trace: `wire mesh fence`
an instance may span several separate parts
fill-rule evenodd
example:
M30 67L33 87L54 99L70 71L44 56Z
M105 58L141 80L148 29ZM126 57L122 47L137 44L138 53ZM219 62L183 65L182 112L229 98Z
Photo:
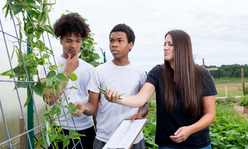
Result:
M0 126L1 130L0 135L0 148L26 148L26 147L31 149L36 148L35 145L38 141L39 138L42 138L43 144L40 148L47 148L50 143L46 142L48 135L47 133L44 133L44 129L46 129L48 124L44 122L41 118L42 114L44 114L48 106L44 102L42 97L35 95L30 84L40 82L38 75L31 77L28 75L29 71L26 66L25 60L23 55L33 51L32 47L30 45L29 40L24 40L19 37L18 28L16 25L16 19L14 15L10 5L9 4L13 30L11 33L4 31L11 26L6 26L5 27L1 17L0 22L1 27L0 31L2 35L1 44L1 50L6 50L1 52L1 65L0 74L4 71L9 69L10 77L0 76L0 82L1 86L0 90ZM22 71L24 71L26 80L25 81L17 79L16 74L14 71L15 67L20 59L24 66ZM42 34L42 40L46 47L50 47L52 52L52 46L50 38L48 33L44 33L46 34ZM45 51L45 53L51 55L51 57L48 61L57 64L53 54L49 51ZM77 131L73 116L64 115L67 119L72 121L74 125L74 130ZM74 147L79 144L81 148L83 148L82 143L78 140L72 140ZM15 50L14 47L18 50L19 56L18 60L13 57L13 54ZM20 88L19 84L27 84L27 88ZM55 119L62 125L59 115ZM31 99L30 100L26 107L24 106L27 99ZM37 53L42 57L44 53ZM45 73L47 74L46 69L44 68ZM31 93L29 98L28 92ZM63 135L64 133L62 128ZM10 0L8 2L10 4Z

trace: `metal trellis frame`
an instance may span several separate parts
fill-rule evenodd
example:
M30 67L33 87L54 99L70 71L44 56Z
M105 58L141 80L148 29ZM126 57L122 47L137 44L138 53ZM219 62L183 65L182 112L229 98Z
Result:
M28 74L24 61L22 48L21 44L27 44L27 52L31 52L32 49L28 49L30 48L29 42L23 40L18 37L18 33L17 28L15 24L15 19L11 8L10 1L11 0L8 0L9 4L11 17L12 19L12 23L14 27L15 35L13 35L4 31L4 28L0 17L0 25L1 27L0 32L2 33L6 51L12 75L12 79L6 80L0 80L0 84L4 82L7 83L14 83L15 89L17 96L18 103L21 111L21 115L23 118L26 117L23 107L23 105L20 94L20 90L18 89L17 84L19 82L23 82L28 83L28 85L27 90L31 90L31 83L37 83L37 81L33 81L32 78L28 78ZM26 131L25 132L20 134L13 137L12 138L9 132L9 126L8 128L6 113L3 108L3 105L1 95L0 96L0 109L2 115L0 115L2 117L7 138L7 140L0 142L0 148L1 148L7 144L10 149L14 148L13 147L13 141L21 137L22 136L26 136L27 138L27 148L29 149L33 149L34 147L34 137L33 132L37 129L40 133L44 143L44 148L48 148L46 145L45 140L44 142L46 135L43 131L42 128L46 125L45 123L41 123L41 119L38 114L38 111L37 106L42 106L35 103L35 97L32 91L31 94L31 99L29 103L27 112L28 117L27 122L23 119L24 126ZM24 70L26 74L27 80L25 81L16 80L13 69L14 68L11 61L11 56L9 48L7 42L6 37L9 37L14 40L17 40L19 49L19 51L21 54L21 58L24 65ZM34 126L34 119L33 121L34 112L37 118L38 126ZM48 33L47 32L46 36L49 42L50 49L52 50L52 47ZM81 147L83 148L81 141L75 141L77 140L73 141L74 146L80 143ZM77 133L77 129L73 117L69 117L72 119L75 129ZM46 52L50 54L51 54L55 64L57 64L55 60L54 55L49 52ZM45 41L44 36L42 33L42 38L45 45ZM59 115L57 118L61 126L61 122L59 120ZM4 133L3 129L0 133ZM39 56L42 56L41 52ZM65 118L68 119L70 118Z

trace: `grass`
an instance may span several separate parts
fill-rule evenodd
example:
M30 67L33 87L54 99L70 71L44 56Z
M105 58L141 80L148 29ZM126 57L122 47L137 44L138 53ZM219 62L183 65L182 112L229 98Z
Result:
M243 91L237 90L233 90L235 91L229 91L228 90L227 95L234 96L243 96ZM217 93L216 97L225 97L226 95L225 91L218 91L218 95Z
M224 86L231 87L241 87L242 85L242 80L240 79L238 80L214 80L215 86L218 87L226 87ZM248 79L243 80L246 82L248 82ZM245 83L246 87L248 83Z
M219 87L226 87L224 86L231 87L241 87L242 85L241 79L239 78L235 78L226 80L219 79L215 79L214 81L216 88ZM228 91L227 94L233 96L243 96L243 91L239 90L235 90L233 91ZM225 97L226 95L225 91L218 91L218 95L215 96L217 97ZM243 81L248 82L248 79L247 78ZM248 83L245 83L246 87L248 84Z
M226 87L224 86L231 87L241 87L242 85L241 79L239 78L234 78L230 79L229 77L229 80L215 79L214 82L216 87ZM235 90L233 91L228 91L227 94L231 96L243 96L243 91L239 90ZM217 93L216 97L224 97L226 96L225 91L218 91L218 95ZM156 101L156 95L155 92L149 101ZM247 86L248 86L248 79L246 77L245 82L247 82L247 83L244 84Z

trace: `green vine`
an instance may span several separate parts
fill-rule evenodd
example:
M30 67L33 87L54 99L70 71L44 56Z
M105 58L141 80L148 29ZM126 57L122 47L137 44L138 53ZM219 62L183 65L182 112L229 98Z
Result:
M67 83L67 76L73 81L77 81L77 76L73 73L65 75L62 73L55 74L59 66L55 65L51 65L51 63L46 63L53 51L46 47L44 43L40 39L42 34L46 32L54 36L54 30L50 22L49 15L52 6L56 4L56 1L52 2L47 0L21 0L9 1L7 0L5 6L1 9L5 10L5 19L9 14L12 19L11 13L12 11L15 18L16 17L19 34L19 38L22 39L24 35L27 39L28 47L32 51L28 54L24 51L23 53L17 45L23 45L22 41L23 40L18 40L18 44L13 46L13 50L11 58L16 54L18 62L17 66L13 68L14 76L18 80L16 89L21 88L26 88L30 85L31 88L34 93L44 98L54 95L58 92L62 93L66 89L72 90L77 88L74 87L62 89L62 82ZM51 141L53 148L57 148L57 143L63 141L63 148L69 145L70 139L79 139L79 137L84 135L76 133L75 130L70 130L68 135L64 136L61 132L62 128L57 126L61 126L56 122L56 118L61 114L61 109L67 109L72 117L76 113L80 107L76 107L72 102L68 102L68 104L62 105L65 100L69 100L68 96L69 92L63 102L60 96L58 101L49 109L47 105L45 105L46 111L42 116L43 121L47 122L47 126L43 128L44 132L50 137L47 140L46 136L43 142L43 138L40 138L37 145L44 145L45 140L46 145L49 146ZM94 53L94 41L92 37L93 34L90 34L90 38L82 41L83 45L81 46L80 55L82 59L86 59L91 62L94 66L99 65L99 63L92 63L97 59L99 59L99 55ZM46 77L45 81L41 82L39 78L36 82L31 80L35 76L39 77L37 73L37 69L38 65L45 66L43 65L48 64L50 70ZM13 79L12 70L8 70L0 74L0 75L4 76L8 76ZM24 107L29 103L31 95L31 91L29 91L27 100L24 105ZM46 89L51 91L45 94L42 92ZM22 17L22 21L18 16L20 13ZM40 57L39 53L43 53L44 54ZM27 80L32 81L28 84ZM91 55L93 56L87 56L87 54ZM88 107L81 107L84 108Z

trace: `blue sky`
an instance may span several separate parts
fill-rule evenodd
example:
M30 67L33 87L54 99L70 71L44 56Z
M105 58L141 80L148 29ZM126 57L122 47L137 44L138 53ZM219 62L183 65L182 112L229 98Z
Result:
M77 12L83 17L87 18L91 29L94 34L94 39L97 44L95 49L101 56L100 61L103 61L102 55L99 46L106 52L108 62L113 58L109 50L109 41L108 36L110 31L116 24L123 23L127 24L134 30L136 37L135 45L129 56L131 62L147 72L155 65L163 63L163 48L164 36L169 30L176 29L180 29L186 31L191 37L193 48L193 52L195 55L195 62L201 66L203 57L205 61L205 65L213 65L220 66L223 64L248 64L248 4L248 0L231 1L233 0L186 0L188 1L176 0L172 1L166 0L126 0L122 1L110 0L57 0L50 15L52 25L60 15L66 11ZM61 47L58 40L51 38L56 55L61 53ZM1 19L6 25L8 20L4 21L2 12ZM3 6L4 2L0 2L0 5Z

